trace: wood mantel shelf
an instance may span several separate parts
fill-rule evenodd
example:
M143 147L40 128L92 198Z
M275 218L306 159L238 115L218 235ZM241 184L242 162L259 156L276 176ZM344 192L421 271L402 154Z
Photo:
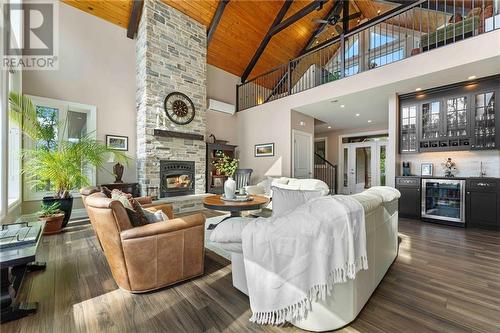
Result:
M186 139L204 141L204 136L200 134L186 133L170 131L158 129L154 129L154 136L161 137L181 138Z

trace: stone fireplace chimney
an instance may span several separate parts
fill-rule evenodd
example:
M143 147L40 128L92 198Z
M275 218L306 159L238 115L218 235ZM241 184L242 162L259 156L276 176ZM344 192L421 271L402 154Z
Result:
M206 146L204 140L169 136L165 137L154 134L155 130L160 130L179 133L205 135L206 119L206 28L191 18L160 1L145 0L136 41L136 73L137 89L136 93L137 109L137 172L142 194L146 194L146 187L151 186L158 187L158 193L161 193L160 168L161 161L173 160L178 161L195 162L195 175L194 190L195 194L205 193ZM194 118L188 125L179 125L172 122L165 114L164 105L165 96L173 92L180 92L188 96L193 102L196 113Z

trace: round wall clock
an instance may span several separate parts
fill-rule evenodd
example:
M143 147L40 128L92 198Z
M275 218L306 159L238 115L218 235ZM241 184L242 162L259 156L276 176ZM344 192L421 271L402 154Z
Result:
M179 125L185 125L189 123L194 119L195 113L195 109L193 103L188 96L182 93L178 92L173 92L168 94L164 101L164 109L167 116L171 121Z

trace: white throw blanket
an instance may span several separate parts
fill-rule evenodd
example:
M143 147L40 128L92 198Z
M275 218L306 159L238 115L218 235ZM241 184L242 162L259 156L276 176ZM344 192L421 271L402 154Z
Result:
M357 272L362 269L368 269L366 249L366 233L363 207L356 200L346 196L337 195L317 198L313 199L282 217L258 218L249 223L242 232L242 246L251 308L253 313L250 321L260 324L281 324L287 321L295 321L306 317L312 302L325 299L333 290L333 285L355 278Z

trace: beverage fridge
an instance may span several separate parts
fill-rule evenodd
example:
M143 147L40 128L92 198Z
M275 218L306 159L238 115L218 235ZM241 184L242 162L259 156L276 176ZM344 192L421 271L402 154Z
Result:
M422 208L421 215L423 219L429 219L434 220L448 224L452 224L461 226L465 226L465 180L447 179L422 179Z

